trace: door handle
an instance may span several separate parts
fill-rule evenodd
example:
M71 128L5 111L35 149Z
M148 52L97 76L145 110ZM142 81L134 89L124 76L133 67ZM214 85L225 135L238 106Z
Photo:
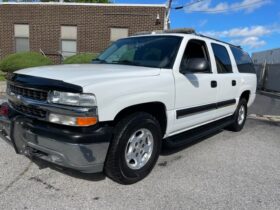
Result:
M236 86L236 80L232 80L232 86Z
M211 81L211 86L212 88L216 88L217 86L217 81L213 81L215 80Z

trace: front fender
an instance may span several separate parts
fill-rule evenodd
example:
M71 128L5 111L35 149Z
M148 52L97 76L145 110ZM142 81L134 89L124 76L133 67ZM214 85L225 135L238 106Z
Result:
M128 107L135 105L147 103L152 102L159 102L164 104L167 110L174 109L175 89L173 75L171 70L161 70L160 75L143 77L137 77L123 78L103 80L98 83L93 84L84 88L84 92L94 93L97 99L98 113L99 121L112 121L116 116L119 112Z
M110 104L105 104L101 107L98 107L98 113L100 122L101 121L110 121L114 120L117 114L126 108L135 105L148 103L153 102L159 102L163 103L166 107L170 106L172 104L168 104L168 97L166 93L160 92L145 92L141 93L133 94L126 95L113 99Z

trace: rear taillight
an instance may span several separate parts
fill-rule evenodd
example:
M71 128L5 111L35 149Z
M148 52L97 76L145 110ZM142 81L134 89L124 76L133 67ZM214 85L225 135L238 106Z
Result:
M1 103L0 112L0 116L8 116L9 112L9 108L8 103L3 103L2 105Z

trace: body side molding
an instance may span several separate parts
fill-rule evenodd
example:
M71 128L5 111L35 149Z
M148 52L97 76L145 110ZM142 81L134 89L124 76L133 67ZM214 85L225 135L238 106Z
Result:
M224 107L229 106L236 104L236 99L232 99L228 100L215 103L208 104L200 106L188 108L186 109L177 110L176 113L176 119L177 119L188 116L189 115L198 113L208 111L213 110Z

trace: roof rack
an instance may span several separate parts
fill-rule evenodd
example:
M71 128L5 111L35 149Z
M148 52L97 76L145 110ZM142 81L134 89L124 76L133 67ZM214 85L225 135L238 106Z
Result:
M138 36L136 35L141 35L156 34L172 33L176 33L191 34L196 34L195 30L191 28L177 28L179 29L174 29L162 30L148 31L138 32L134 34L134 35Z
M164 33L176 33L191 34L196 34L195 30L191 28L177 28L179 29L174 29L164 30Z
M206 38L219 42L230 45L231 46L236 47L242 49L242 47L237 45L231 44L231 43L219 40L212 37L207 36L202 34L196 34L196 35L201 37Z

